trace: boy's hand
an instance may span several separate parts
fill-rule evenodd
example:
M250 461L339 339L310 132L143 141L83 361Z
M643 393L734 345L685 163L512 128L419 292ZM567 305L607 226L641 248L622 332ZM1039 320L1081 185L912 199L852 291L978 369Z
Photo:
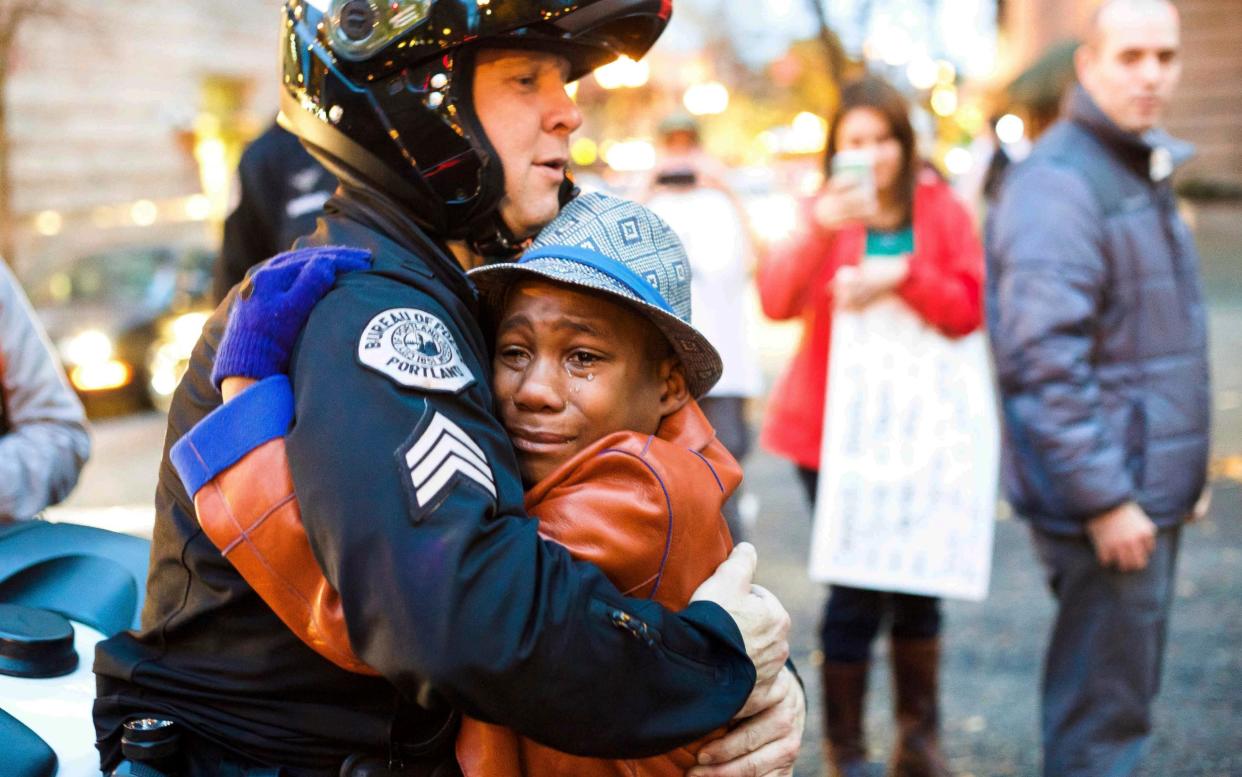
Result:
M221 381L220 390L223 402L227 403L231 399L258 382L256 379L239 377L226 377Z
M277 256L251 273L243 283L230 308L227 328L217 351L211 381L219 388L224 378L233 376L260 379L287 372L293 347L315 304L330 290L339 274L370 267L370 251L345 247L329 246L288 252Z

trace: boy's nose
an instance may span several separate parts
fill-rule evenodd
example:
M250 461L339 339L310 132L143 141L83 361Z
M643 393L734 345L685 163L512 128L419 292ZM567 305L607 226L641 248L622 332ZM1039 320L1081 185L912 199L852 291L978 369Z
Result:
M553 365L543 361L535 361L524 374L514 395L514 401L520 409L537 412L556 412L564 408L563 390L565 375L558 365Z

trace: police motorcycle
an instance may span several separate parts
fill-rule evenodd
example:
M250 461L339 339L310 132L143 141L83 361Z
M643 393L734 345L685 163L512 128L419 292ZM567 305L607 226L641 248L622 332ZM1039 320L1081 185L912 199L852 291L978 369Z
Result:
M100 775L91 710L96 691L92 669L96 642L138 624L144 598L150 547L149 540L91 527L37 520L0 526L0 773L8 777L96 777ZM159 754L159 748L168 746L168 722L134 721L131 727L134 752Z

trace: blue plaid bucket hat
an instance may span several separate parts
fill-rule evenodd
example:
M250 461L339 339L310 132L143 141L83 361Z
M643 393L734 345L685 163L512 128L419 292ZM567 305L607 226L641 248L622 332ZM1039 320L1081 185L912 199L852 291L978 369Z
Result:
M651 321L664 334L683 365L690 393L698 399L718 381L723 371L721 356L707 339L691 325L691 269L684 247L671 228L650 210L634 202L595 192L577 196L542 230L522 257L515 262L489 265L468 272L479 290L483 304L497 312L504 306L508 290L522 280L534 277L611 295Z

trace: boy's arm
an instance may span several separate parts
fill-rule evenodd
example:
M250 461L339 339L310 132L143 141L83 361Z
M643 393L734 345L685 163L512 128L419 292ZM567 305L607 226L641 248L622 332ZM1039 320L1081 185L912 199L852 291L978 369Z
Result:
M671 539L671 507L656 472L638 456L610 446L621 445L637 435L621 433L602 440L597 454L583 461L567 479L552 489L547 496L531 507L532 516L539 520L539 535L566 548L574 558L595 563L624 595L645 598L650 596L657 585Z
M371 675L378 673L357 657L351 647L339 595L325 579L310 547L293 487L284 440L292 419L293 395L287 376L279 375L258 381L248 378L230 378L221 383L226 402L200 421L177 441L171 451L170 458L195 506L196 516L205 535L281 620L302 641L326 659L349 671Z

